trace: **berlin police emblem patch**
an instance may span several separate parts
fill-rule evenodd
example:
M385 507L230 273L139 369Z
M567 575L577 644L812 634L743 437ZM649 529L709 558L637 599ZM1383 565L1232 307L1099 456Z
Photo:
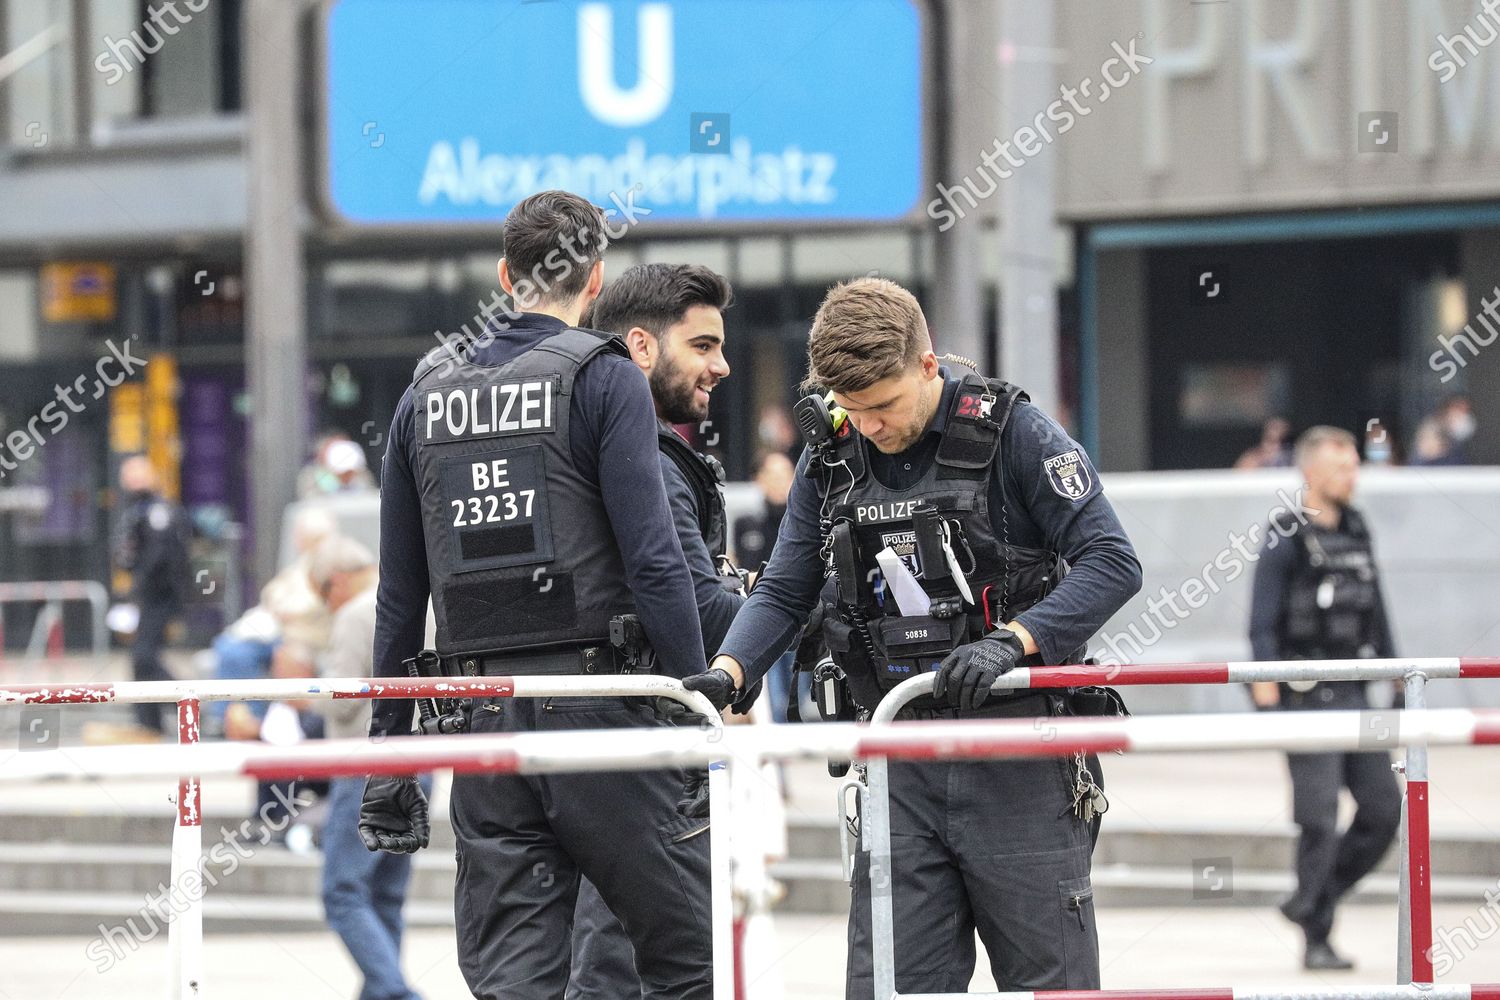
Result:
M1043 463L1044 471L1053 490L1060 495L1070 500L1077 500L1086 496L1092 488L1092 480L1089 471L1078 450L1071 451L1045 459Z

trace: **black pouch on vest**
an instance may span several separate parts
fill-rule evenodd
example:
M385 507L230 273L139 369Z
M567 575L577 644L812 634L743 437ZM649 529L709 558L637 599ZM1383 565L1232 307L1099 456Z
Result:
M853 626L836 618L833 614L828 614L823 623L823 635L832 658L844 669L846 682L850 694L859 707L872 711L878 704L883 692L875 681L873 667Z
M1115 689L1103 686L1088 686L1070 689L1068 697L1068 711L1070 715L1081 717L1128 717L1130 713L1120 693Z
M883 689L888 691L907 679L925 672L933 672L962 639L954 635L965 623L965 619L939 619L926 616L883 618L877 624L879 645L884 651L884 657L874 665L877 678Z

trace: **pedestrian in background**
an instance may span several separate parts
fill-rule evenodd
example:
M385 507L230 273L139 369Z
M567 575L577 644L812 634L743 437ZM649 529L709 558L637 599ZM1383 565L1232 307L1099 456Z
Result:
M174 679L162 666L161 655L170 622L181 614L187 591L189 570L189 526L181 507L160 493L156 469L145 455L127 457L118 471L123 496L116 546L116 565L131 574L130 595L139 615L131 652L132 677L137 681L166 681ZM140 703L134 705L138 725L159 735L164 732L162 713L169 705Z
M1360 466L1355 436L1337 427L1313 426L1298 439L1295 454L1305 482L1306 522L1288 514L1272 525L1256 565L1249 629L1256 660L1340 659L1396 656L1364 516L1351 503ZM1301 829L1296 851L1297 890L1279 908L1305 934L1304 968L1323 970L1353 968L1329 943L1336 904L1386 854L1399 824L1401 797L1388 752L1288 753L1295 821ZM1315 683L1255 682L1251 692L1258 708L1292 710L1360 710L1370 708L1365 681L1334 681ZM1358 807L1347 831L1337 831L1339 794L1347 786Z
M405 981L399 966L403 925L402 910L411 874L411 855L367 850L357 829L364 784L362 777L333 778L322 842L323 853L322 896L326 917L365 978L358 1000L421 1000ZM329 647L322 661L322 675L333 678L373 676L377 568L373 554L357 541L340 535L323 540L309 560L309 580L333 616ZM309 703L325 720L325 736L332 739L364 739L369 727L372 706L368 700L352 699ZM431 793L431 777L422 777L424 792Z
M1241 454L1233 466L1237 470L1289 467L1292 463L1292 451L1288 441L1290 433L1290 424L1283 417L1273 417L1265 421L1259 442Z

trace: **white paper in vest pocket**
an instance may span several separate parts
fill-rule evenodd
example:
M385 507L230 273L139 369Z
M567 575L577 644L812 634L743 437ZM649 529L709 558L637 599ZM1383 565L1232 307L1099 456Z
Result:
M928 614L931 602L930 598L905 563L889 545L877 553L876 560L885 578L887 591L895 600L900 614L907 617L924 616Z

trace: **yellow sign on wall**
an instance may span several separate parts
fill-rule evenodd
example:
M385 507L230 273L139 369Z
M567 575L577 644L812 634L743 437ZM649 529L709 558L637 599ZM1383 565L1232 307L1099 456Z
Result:
M116 274L113 265L97 262L55 262L42 265L40 279L43 318L50 323L94 321L113 321L117 311Z

